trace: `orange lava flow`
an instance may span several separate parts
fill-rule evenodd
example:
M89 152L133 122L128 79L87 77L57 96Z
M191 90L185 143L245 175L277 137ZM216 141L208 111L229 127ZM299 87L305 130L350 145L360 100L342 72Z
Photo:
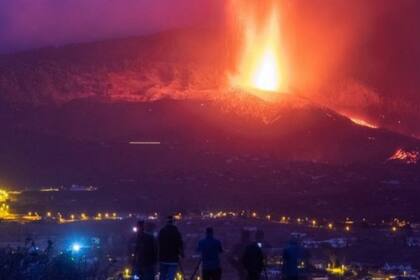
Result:
M377 128L379 127L375 125L364 120L352 117L349 117L352 122L358 125L367 127L372 128Z

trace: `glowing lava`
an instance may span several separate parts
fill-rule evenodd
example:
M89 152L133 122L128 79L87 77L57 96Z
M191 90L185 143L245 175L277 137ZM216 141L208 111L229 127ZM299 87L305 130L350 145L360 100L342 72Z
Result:
M279 88L278 70L278 66L276 62L276 58L275 53L270 51L266 51L261 61L261 65L257 69L254 75L253 80L253 85L258 89L269 91L277 91Z
M375 125L364 120L352 117L349 117L350 120L354 123L358 125L367 127L372 128L377 128L379 127Z
M403 162L407 164L416 164L419 162L420 158L420 152L416 151L408 151L403 149L399 149L387 160L397 160Z
M277 92L286 91L286 82L284 62L280 39L280 22L277 8L273 7L269 12L269 16L262 20L258 20L253 9L244 9L237 3L244 3L239 1L234 1L236 4L236 14L243 37L243 46L240 53L237 73L231 76L231 83L233 87L238 88L251 89L268 92Z

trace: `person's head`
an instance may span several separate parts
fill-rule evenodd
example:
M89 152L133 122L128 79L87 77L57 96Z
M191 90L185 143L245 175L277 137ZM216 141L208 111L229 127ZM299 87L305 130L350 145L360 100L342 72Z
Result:
M167 224L169 225L173 225L174 223L174 217L171 215L167 217Z
M207 229L206 227L206 236L209 237L213 237L214 235L214 231L212 227L208 227Z
M256 232L255 236L255 240L258 242L260 242L264 241L264 236L265 238L264 231L260 229L259 228Z
M299 237L295 236L292 236L290 240L289 241L289 245L292 246L298 246L300 242Z

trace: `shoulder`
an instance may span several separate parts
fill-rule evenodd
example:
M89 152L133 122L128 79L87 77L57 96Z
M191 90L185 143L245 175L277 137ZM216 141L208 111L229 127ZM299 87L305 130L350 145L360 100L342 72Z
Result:
M178 233L179 232L178 228L174 225L168 225L167 228L168 231L173 233L176 232Z

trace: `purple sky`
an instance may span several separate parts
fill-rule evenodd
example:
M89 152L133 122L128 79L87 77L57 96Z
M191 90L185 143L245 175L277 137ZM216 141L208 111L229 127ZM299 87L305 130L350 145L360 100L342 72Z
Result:
M37 47L108 38L142 34L175 27L208 25L218 22L223 18L224 0L93 0L0 0L0 52L6 52Z

